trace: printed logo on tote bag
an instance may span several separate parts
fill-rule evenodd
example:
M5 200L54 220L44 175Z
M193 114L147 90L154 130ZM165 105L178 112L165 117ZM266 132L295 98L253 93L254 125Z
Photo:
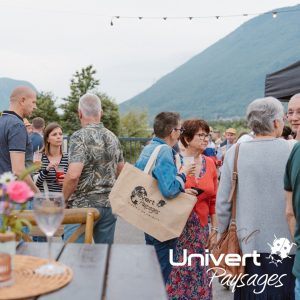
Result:
M159 220L153 216L155 215L159 215L160 211L160 208L164 207L167 203L166 201L162 199L157 202L158 201L149 198L147 192L145 188L141 186L136 186L131 193L130 200L130 205L143 212L149 216L153 218ZM138 209L141 208L143 209Z

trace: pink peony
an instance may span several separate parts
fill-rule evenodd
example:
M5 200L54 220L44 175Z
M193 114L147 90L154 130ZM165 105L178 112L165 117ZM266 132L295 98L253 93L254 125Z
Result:
M27 199L34 196L34 194L27 184L25 182L21 181L12 181L14 182L10 182L7 186L7 192L11 200L12 200L17 203L24 203L28 200Z

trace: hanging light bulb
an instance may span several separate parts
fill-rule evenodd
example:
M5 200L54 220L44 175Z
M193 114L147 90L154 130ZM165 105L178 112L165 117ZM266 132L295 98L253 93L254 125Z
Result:
M275 11L273 12L272 13L272 17L275 18L277 17L277 12Z

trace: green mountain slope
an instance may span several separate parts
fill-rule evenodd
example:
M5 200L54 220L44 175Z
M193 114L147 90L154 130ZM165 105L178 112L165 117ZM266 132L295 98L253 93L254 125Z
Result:
M120 111L124 113L132 109L147 110L151 120L156 113L163 111L179 111L184 118L195 116L207 119L227 118L244 115L247 104L256 98L264 96L264 88L265 76L300 59L300 5L292 7L278 9L278 17L274 19L270 14L258 16L245 23L231 33L162 78L148 89L134 97L120 104ZM280 11L289 9L296 10L291 13L280 13Z
M36 88L30 83L26 81L16 80L8 78L0 78L0 111L2 111L8 109L9 103L9 98L11 93L14 88L21 85L28 86L36 90Z

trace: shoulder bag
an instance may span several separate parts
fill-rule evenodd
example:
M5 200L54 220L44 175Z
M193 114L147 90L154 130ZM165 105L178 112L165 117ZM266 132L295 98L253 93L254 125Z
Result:
M234 165L232 177L232 184L231 191L229 197L229 201L232 202L232 211L230 223L228 227L227 231L224 232L214 248L212 249L211 253L214 257L213 261L210 257L210 267L213 268L213 271L219 274L224 274L225 269L226 275L237 276L245 274L245 268L242 264L242 262L236 266L228 266L225 262L225 256L229 254L236 254L242 257L242 253L239 242L237 234L236 217L236 207L237 185L238 179L237 164L239 149L240 144L237 144L235 150ZM218 262L216 265L216 260Z

